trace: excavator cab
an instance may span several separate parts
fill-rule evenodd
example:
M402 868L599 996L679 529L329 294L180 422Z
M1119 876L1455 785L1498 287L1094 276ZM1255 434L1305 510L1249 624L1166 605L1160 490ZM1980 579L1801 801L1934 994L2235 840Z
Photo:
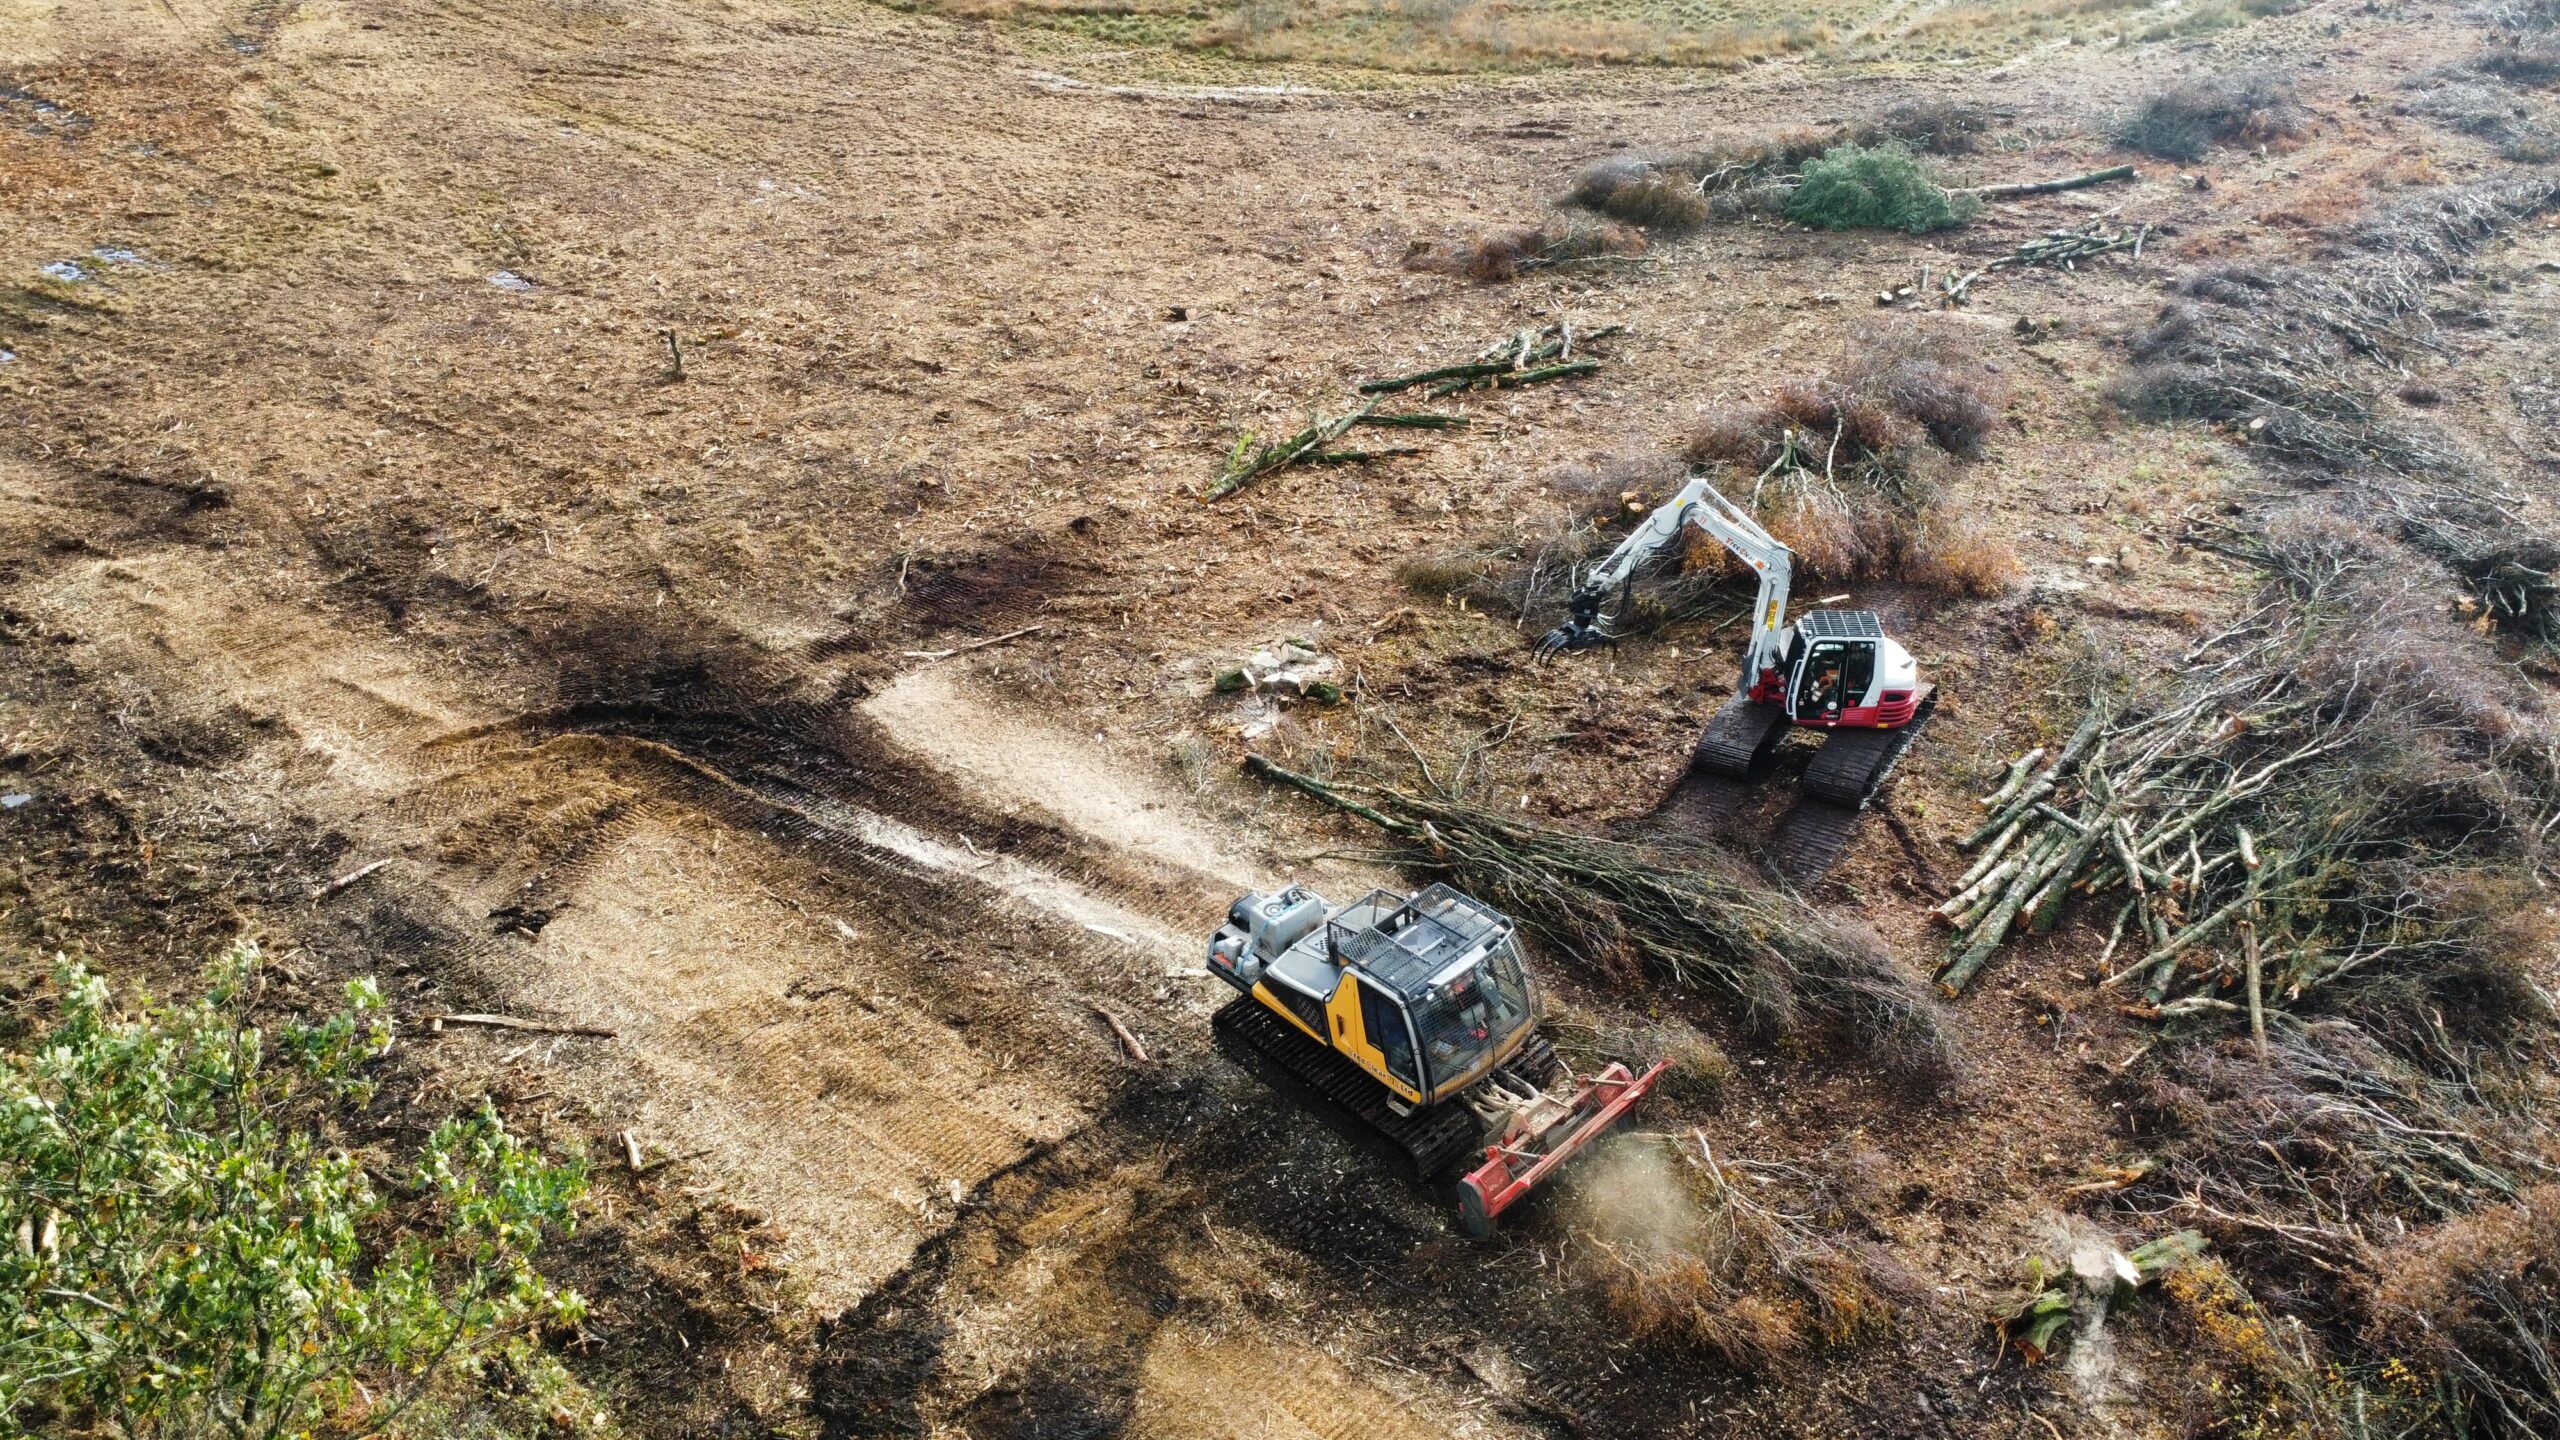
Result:
M1535 1028L1536 997L1521 958L1514 922L1442 883L1408 897L1378 889L1326 915L1322 900L1296 887L1272 897L1249 895L1238 902L1209 947L1208 966L1216 974L1379 1081L1404 1106L1426 1106L1463 1091L1511 1055Z
M1874 612L1815 610L1800 615L1778 648L1779 664L1764 671L1748 697L1758 704L1782 706L1792 724L1817 727L1887 727L1908 723L1916 706L1917 668L1909 653L1885 635Z

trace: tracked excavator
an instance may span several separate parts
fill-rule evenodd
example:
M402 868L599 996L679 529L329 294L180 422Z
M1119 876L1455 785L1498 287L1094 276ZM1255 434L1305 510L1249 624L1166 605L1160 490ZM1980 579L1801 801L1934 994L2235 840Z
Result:
M1677 544L1688 526L1711 536L1756 573L1759 587L1734 695L1708 723L1694 751L1690 775L1735 784L1752 784L1766 778L1791 727L1823 731L1822 747L1803 771L1799 803L1780 826L1773 860L1780 873L1801 884L1819 878L1844 847L1858 815L1872 800L1936 706L1936 687L1922 680L1910 652L1887 635L1874 612L1815 609L1787 621L1793 553L1700 475L1657 509L1581 582L1569 598L1567 619L1538 642L1541 659L1611 641L1615 616L1624 613L1639 569Z
M1304 886L1239 898L1208 944L1207 968L1241 993L1212 1017L1217 1042L1236 1061L1386 1159L1410 1181L1453 1185L1462 1223L1477 1237L1643 1099L1665 1067L1659 1062L1640 1074L1615 1061L1589 1077L1572 1072L1537 1029L1539 1003L1512 919L1443 883L1407 896L1379 889L1338 908Z

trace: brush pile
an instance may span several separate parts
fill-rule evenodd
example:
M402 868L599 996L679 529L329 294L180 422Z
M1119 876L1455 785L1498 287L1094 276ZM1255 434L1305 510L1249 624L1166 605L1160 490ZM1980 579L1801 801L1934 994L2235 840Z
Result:
M1362 395L1384 395L1426 385L1425 399L1439 400L1468 390L1515 388L1596 372L1601 361L1574 353L1577 344L1586 345L1619 334L1622 326L1606 326L1577 335L1569 320L1555 324L1527 327L1489 345L1470 360L1391 378L1363 381L1356 388Z
M2124 146L2169 159L2193 162L2218 143L2265 145L2291 139L2307 128L2308 114L2296 99L2290 79L2260 71L2243 72L2186 81L2155 93L2115 123L2115 139Z
M2051 230L2039 238L2025 242L2013 252L1967 273L1947 275L1936 299L1943 305L1964 304L1969 298L1969 286L1989 272L2014 266L2047 265L2075 271L2079 261L2126 250L2134 260L2139 260L2151 227L2146 223L2132 229L2110 226L2102 217L2071 228ZM1889 292L1880 297L1881 303L1891 303L1899 297Z
M1615 1239L1586 1231L1579 1235L1603 1257L1603 1301L1638 1342L1675 1349L1703 1350L1744 1375L1769 1375L1799 1363L1805 1350L1843 1348L1888 1334L1902 1308L1917 1299L1907 1278L1881 1256L1830 1238L1767 1196L1804 1188L1807 1177L1792 1167L1717 1156L1701 1132L1692 1131L1695 1151L1672 1135L1661 1139L1687 1166L1686 1193L1696 1210L1668 1234Z
M2185 684L2168 700L2121 714L2101 705L2051 757L2030 750L1981 801L1989 815L1961 844L1978 858L1937 913L1955 932L1938 984L1953 996L2013 934L2052 931L2075 896L2113 904L2099 979L2139 996L2138 1013L2165 1019L2245 1015L2262 1038L2268 1014L2299 1009L2344 989L2356 1003L2397 991L2405 1004L2487 989L2528 990L2509 952L2517 876L2500 856L2532 851L2560 813L2548 788L2518 777L2549 772L2497 676L2467 667L2463 632L2419 598L2384 584L2366 543L2342 526L2282 529L2254 556L2276 580L2242 621L2189 651Z
M2444 348L2433 321L2438 285L2466 274L2471 256L2488 239L2560 203L2560 180L2540 176L2426 192L2367 221L2356 234L2362 254L2318 272L2224 266L2188 274L2155 325L2131 344L2135 367L2112 388L2118 406L2142 418L2213 420L2315 485L2351 481L2368 509L2391 518L2405 538L2469 580L2496 623L2545 638L2560 638L2560 594L2552 588L2560 547L2529 528L2521 495L2500 484L2446 437L2395 412L2378 393L2381 380L2399 383L2403 358Z
M1933 1000L1870 934L1840 926L1792 895L1748 881L1730 870L1683 863L1645 847L1542 826L1448 795L1377 786L1327 783L1251 755L1248 773L1284 784L1373 825L1398 842L1389 859L1412 869L1435 873L1518 919L1541 940L1602 978L1625 985L1647 972L1680 988L1717 991L1739 1002L1757 1028L1783 1036L1840 1024L1888 1065L1916 1078L1944 1080L1954 1072L1954 1040Z
M1249 430L1239 435L1218 477L1199 494L1203 501L1222 499L1272 471L1299 464L1348 464L1421 453L1410 446L1369 450L1332 448L1357 426L1421 430L1448 430L1468 427L1467 417L1426 412L1387 413L1380 409L1389 395L1426 384L1425 399L1443 399L1467 390L1515 388L1589 374L1602 367L1599 359L1574 354L1575 346L1618 334L1621 327L1605 326L1577 336L1569 320L1557 324L1525 328L1494 343L1469 360L1405 376L1359 383L1357 392L1370 398L1364 404L1331 416L1321 416L1291 435L1265 441Z
M1401 262L1407 269L1458 275L1485 282L1508 281L1528 272L1573 265L1627 259L1642 255L1647 247L1643 232L1620 222L1561 217L1533 226L1513 226L1480 231L1463 241L1416 242Z
M1871 124L1825 129L1789 129L1772 135L1709 145L1690 152L1647 159L1614 158L1598 162L1574 176L1558 203L1590 211L1630 226L1674 232L1749 215L1777 215L1785 211L1796 190L1827 153L1846 147L1849 153L1900 154L1903 161L1888 161L1898 176L1926 177L1908 158L1909 149L1945 155L1971 153L1998 117L1982 106L1950 101L1908 101L1891 106ZM1961 206L1940 189L1932 205ZM1899 227L1916 211L1901 210L1894 223Z
M1199 495L1203 501L1219 500L1272 471L1298 464L1349 464L1420 452L1410 447L1390 447L1382 450L1332 449L1352 428L1363 425L1426 429L1461 428L1467 423L1463 417L1379 413L1380 400L1376 400L1331 417L1320 417L1295 433L1265 442L1249 430L1240 435L1218 477Z
M1764 405L1713 412L1691 433L1684 458L1736 472L1731 490L1814 574L1835 583L1889 577L1975 594L1997 594L2014 568L2014 556L1947 507L1941 457L1976 459L1999 422L1998 393L1987 370L1943 339L1911 329L1872 335L1827 378L1783 384Z

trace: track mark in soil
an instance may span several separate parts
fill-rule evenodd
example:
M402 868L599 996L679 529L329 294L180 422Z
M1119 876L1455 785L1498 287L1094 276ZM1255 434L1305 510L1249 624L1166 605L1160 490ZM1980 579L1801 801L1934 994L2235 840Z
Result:
M1270 1440L1436 1440L1445 1433L1404 1412L1398 1400L1378 1393L1322 1352L1306 1345L1284 1345L1251 1333L1212 1334L1186 1327L1159 1336L1149 1353L1129 1427L1129 1440L1170 1440L1207 1434L1266 1437Z
M1220 913L1234 892L1254 888L1264 877L1229 838L1207 827L1167 785L1111 761L1088 742L973 692L964 674L937 666L910 671L862 704L863 712L886 726L895 742L935 768L962 781L996 808L1025 807L1154 866L1191 873L1205 892L1227 892L1210 914Z
M613 1043L543 1046L563 1085L769 1213L794 1236L780 1252L826 1309L854 1302L950 1220L956 1197L1082 1123L1118 1084L1111 1040L1090 1022L1094 998L1139 1007L1174 952L1171 932L1022 858L986 854L879 811L803 791L784 802L668 745L636 737L466 722L483 709L428 676L434 652L367 638L359 628L267 599L187 556L171 554L70 572L47 607L99 638L94 661L166 705L256 717L229 769L270 776L281 799L371 853L402 856L401 881L367 887L397 904L341 941L360 964L399 965L531 1013L577 1016L620 1032ZM532 903L550 918L533 933L490 926L487 916ZM495 1039L449 1033L436 1044L489 1048ZM315 931L344 924L325 908Z

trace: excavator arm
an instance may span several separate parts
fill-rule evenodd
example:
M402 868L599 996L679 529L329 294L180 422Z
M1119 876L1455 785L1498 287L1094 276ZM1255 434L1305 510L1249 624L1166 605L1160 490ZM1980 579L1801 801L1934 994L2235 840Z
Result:
M1656 510L1580 583L1568 600L1567 620L1541 638L1537 652L1542 659L1565 650L1589 648L1612 638L1617 612L1601 613L1615 590L1619 612L1625 607L1638 569L1677 543L1684 526L1693 525L1716 539L1757 573L1759 585L1752 634L1744 656L1739 691L1747 692L1765 668L1774 666L1792 578L1792 552L1702 477L1696 477Z

